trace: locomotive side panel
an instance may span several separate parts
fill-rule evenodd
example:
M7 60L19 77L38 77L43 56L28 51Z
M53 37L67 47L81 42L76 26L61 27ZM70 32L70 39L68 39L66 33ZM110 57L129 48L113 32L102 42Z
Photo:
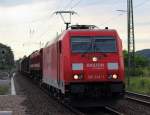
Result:
M122 77L122 81L125 82L125 76L124 69L125 71L124 64L124 59L123 54L122 41L121 39L118 39L119 53L119 60L120 64L119 62L120 66L120 70L119 68L120 72L120 76ZM118 35L118 37L119 37L119 36Z
M47 84L54 87L59 88L58 86L57 77L58 73L57 72L57 63L58 65L57 60L57 43L53 43L55 44L50 45L47 47L43 49L43 77L42 81Z

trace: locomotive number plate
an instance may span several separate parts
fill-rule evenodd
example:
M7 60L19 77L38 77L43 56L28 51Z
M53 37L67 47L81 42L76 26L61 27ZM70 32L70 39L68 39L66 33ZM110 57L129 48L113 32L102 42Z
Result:
M87 68L91 68L104 69L104 64L102 63L87 63L86 66Z
M103 75L88 75L88 79L104 79L106 77Z

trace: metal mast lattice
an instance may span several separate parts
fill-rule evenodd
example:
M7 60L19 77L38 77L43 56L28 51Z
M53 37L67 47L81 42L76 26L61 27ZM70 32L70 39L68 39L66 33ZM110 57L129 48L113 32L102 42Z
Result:
M135 41L134 36L135 38L134 33L134 23L133 8L133 0L127 0L127 16L128 26L127 24L128 28L128 86L129 84L129 76L132 74L134 74L135 70ZM131 72L132 69L132 73Z

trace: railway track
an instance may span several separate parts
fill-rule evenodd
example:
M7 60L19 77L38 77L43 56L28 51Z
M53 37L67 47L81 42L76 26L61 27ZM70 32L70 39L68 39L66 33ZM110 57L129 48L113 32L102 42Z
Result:
M106 115L123 115L123 113L121 113L116 109L112 107L114 106L107 106L102 109L98 108L99 109L95 108L94 110L89 111L85 110L87 111L82 111L81 109L75 108L66 103L59 101L57 101L61 104L72 113L76 115L101 115L99 114ZM143 95L135 93L130 92L126 92L125 99L131 100L142 104L143 105L150 105L150 96ZM47 94L48 94L48 91L43 89L42 87L41 90ZM35 83L36 87L37 86L36 82L31 82L34 83ZM31 81L29 78L28 81ZM29 111L28 111L29 113L31 112ZM39 84L38 86L40 86ZM56 99L55 97L54 99Z
M53 99L57 101L68 109L72 112L77 115L97 115L101 114L114 115L124 115L124 114L109 106L106 106L102 109L98 109L95 107L94 111L90 111L88 114L88 112L83 110L80 108L80 109L73 107L67 103L59 100L56 98L52 96L51 96ZM42 88L42 92L43 91L48 94L48 91ZM90 106L89 108L85 108L89 110L90 108L91 110Z
M147 105L149 106L150 104L150 96L146 95L144 95L136 93L126 91L126 93L125 98L130 100L135 101L142 104Z
M104 106L106 107L94 107L80 108L79 110L85 115L125 115L121 113L117 110L112 107L108 106Z
M56 98L52 96L50 96L48 90L47 90L43 87L42 87L35 81L33 81L31 82L38 86L41 90L52 98L57 101L73 113L77 115L98 115L102 113L103 114L104 113L108 115L123 115L123 114L111 107L107 106L106 106L102 109L98 110L100 109L94 109L94 111L91 111L89 113L86 111L87 112L84 111L83 113L82 109L80 109L73 107L67 103L64 102L59 100ZM95 114L92 113L94 112Z
M60 102L62 103L60 104L62 104L72 112L77 115L84 115L86 114L73 107L65 103Z
M109 111L111 114L116 115L124 115L124 114L111 107L107 106L104 108Z

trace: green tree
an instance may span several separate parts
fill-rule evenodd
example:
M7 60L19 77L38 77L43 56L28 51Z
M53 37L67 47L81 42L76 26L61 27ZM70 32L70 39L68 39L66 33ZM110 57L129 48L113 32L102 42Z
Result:
M142 75L144 74L143 69L143 68L148 67L150 62L149 63L149 59L141 55L139 55L135 54L135 69L134 71L131 67L130 69L131 75L135 76ZM124 61L126 69L128 66L128 53L125 49L123 52L124 56ZM131 61L133 61L132 58ZM127 73L127 68L126 71Z
M13 52L9 46L4 45L0 43L0 69L12 69L10 68L14 67L14 56Z
M149 66L149 62L148 58L145 57L140 55L136 55L135 58L136 67L145 67Z
M144 57L145 56L135 54L135 63L136 67L145 67L149 66L149 62L150 63L148 58ZM124 60L125 66L126 68L128 64L128 53L125 49L123 52L124 56ZM132 58L131 61L133 61Z

